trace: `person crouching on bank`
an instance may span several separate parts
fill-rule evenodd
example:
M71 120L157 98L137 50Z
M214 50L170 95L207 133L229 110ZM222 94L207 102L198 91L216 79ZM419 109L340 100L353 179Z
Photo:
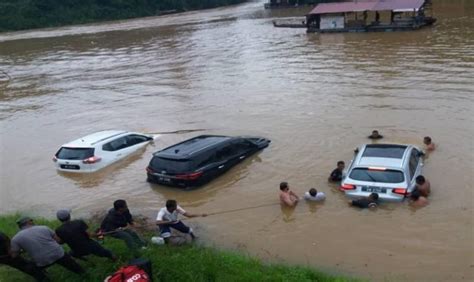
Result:
M165 243L169 243L169 239L171 236L171 228L172 228L182 233L189 234L193 240L196 239L192 229L184 224L179 218L180 214L185 216L189 218L198 217L206 217L208 214L192 214L187 212L177 204L176 200L167 200L165 207L161 208L157 215L156 223L159 227L161 236L165 241Z

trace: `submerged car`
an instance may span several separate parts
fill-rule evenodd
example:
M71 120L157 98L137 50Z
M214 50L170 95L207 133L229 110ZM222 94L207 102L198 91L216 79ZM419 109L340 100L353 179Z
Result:
M223 173L252 154L269 146L271 141L269 139L256 137L234 137L214 135L201 135L171 146L154 153L149 165L146 169L147 173L147 180L150 182L172 186L185 187L199 186L204 184L215 178Z
M415 178L422 173L423 162L422 157L423 153L420 149L412 145L384 144L368 144L362 146L358 149L341 183L341 188L349 198L354 198L365 197L373 193L378 193L380 201L401 201L414 190L416 183Z
M154 138L150 136L139 133L114 130L108 130L94 133L75 140L63 145L56 153L53 158L57 169L61 171L76 172L82 173L89 172L94 172L120 160L125 158L150 143Z

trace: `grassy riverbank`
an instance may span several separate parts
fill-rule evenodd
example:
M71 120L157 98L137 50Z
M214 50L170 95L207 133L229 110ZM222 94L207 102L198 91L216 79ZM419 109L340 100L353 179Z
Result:
M347 278L331 276L305 267L293 267L281 265L272 265L244 255L226 251L221 251L211 248L192 245L176 247L150 245L148 249L143 252L142 256L152 260L154 281L356 281ZM119 261L113 263L106 259L90 257L87 262L80 262L87 270L87 275L79 276L69 272L58 266L53 266L48 269L48 273L52 281L102 281L106 277L128 261L132 257L127 251L125 244L121 241L106 237L105 245L120 257ZM25 275L14 269L0 265L0 281L32 281ZM0 230L11 237L18 231L15 221L19 216L14 214L7 216L0 216ZM52 220L36 219L36 224L48 225L53 229L58 226L59 222ZM148 232L145 237L150 238L154 233ZM95 224L91 222L92 230Z
M212 8L246 2L246 0L2 0L0 3L0 31L8 31L68 25L75 24L142 17L158 15L169 12L179 12L193 10Z

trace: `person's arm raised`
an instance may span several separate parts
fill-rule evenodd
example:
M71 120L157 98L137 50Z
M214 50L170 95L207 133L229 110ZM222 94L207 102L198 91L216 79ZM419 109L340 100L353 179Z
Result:
M183 213L183 215L189 218L198 217L206 217L207 215L206 213L198 214L192 214L188 212L184 212L186 213Z

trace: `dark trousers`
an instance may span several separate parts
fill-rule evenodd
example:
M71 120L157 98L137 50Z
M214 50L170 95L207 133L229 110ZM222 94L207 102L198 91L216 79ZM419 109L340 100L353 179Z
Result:
M97 242L93 240L90 240L87 245L87 246L88 247L83 250L73 250L70 252L71 256L75 257L76 258L80 258L84 256L91 255L95 255L101 257L113 258L113 254L110 250L106 249Z
M65 255L53 263L49 265L42 267L43 269L48 267L54 264L58 264L67 269L77 274L82 274L85 272L83 268L68 254L63 254Z
M126 241L125 242L127 246L130 250L137 250L137 249L146 245L146 243L137 233L132 230L128 229L118 231L109 235L113 237L124 241Z
M35 278L36 281L43 281L47 280L46 274L45 273L42 269L38 267L32 262L25 259L21 257L17 257L13 258L9 256L2 258L0 258L0 264L4 264L17 269L18 270L23 272Z
M178 221L177 223L171 224L160 224L159 227L161 235L163 238L167 238L171 237L171 232L170 228L172 228L186 234L191 234L192 232L191 228L185 225L182 221Z

